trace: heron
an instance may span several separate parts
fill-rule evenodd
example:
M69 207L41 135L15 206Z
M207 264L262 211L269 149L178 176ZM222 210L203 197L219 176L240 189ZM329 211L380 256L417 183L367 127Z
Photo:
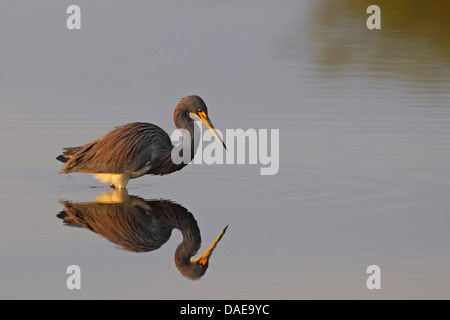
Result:
M197 258L193 258L201 247L201 239L200 230L194 216L184 207L170 200L165 199L151 200L145 200L137 196L129 195L125 189L117 188L104 192L92 202L78 203L62 200L60 201L64 208L57 216L68 226L84 228L96 233L113 243L121 249L132 252L150 252L158 249L168 241L174 228L180 230L183 236L182 242L177 246L174 256L175 265L181 274L187 278L193 280L201 278L207 272L212 253L227 230L228 224L219 235L204 252Z
M112 188L125 188L129 181L147 174L158 175L164 175L178 171L188 164L194 157L200 141L200 128L195 122L195 118L200 119L213 133L226 151L226 146L217 133L208 115L207 107L203 99L196 95L192 95L182 98L174 110L174 120L176 128L183 129L181 141L177 146L173 145L169 136L163 129L151 123L137 122L130 123L117 127L110 132L98 139L79 147L73 147L63 148L63 153L55 159L65 163L59 173L70 173L74 172L91 173L103 183L110 183ZM180 161L184 159L190 150L189 161Z

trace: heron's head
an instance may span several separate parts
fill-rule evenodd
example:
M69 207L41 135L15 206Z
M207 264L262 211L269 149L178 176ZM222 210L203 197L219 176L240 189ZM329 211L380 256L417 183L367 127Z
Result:
M191 115L199 119L211 130L214 135L223 146L226 150L226 146L222 140L218 135L208 115L208 110L206 104L201 97L193 95L183 98L180 102L190 118Z

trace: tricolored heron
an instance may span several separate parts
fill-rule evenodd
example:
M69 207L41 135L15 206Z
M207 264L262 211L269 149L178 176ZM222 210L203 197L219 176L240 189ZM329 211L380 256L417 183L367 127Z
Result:
M126 189L113 189L112 192L105 192L93 202L85 203L74 203L67 201L61 201L65 208L57 215L66 225L71 226L85 228L98 234L125 250L133 252L148 252L156 250L168 241L174 228L179 229L183 236L183 240L176 249L174 257L176 267L182 275L190 279L198 279L203 276L208 268L211 255L224 234L228 226L226 226L218 236L201 256L192 260L201 246L200 230L194 216L184 207L169 200L145 200L136 196L129 196Z
M174 111L174 121L177 129L184 129L181 143L174 147L168 134L158 126L149 123L137 122L127 124L116 128L104 136L83 146L64 148L63 154L58 156L57 159L66 163L58 173L70 173L74 172L93 173L96 178L104 183L111 183L111 187L125 188L129 180L140 177L146 174L163 175L178 171L187 165L188 161L177 161L183 157L183 150L190 150L190 161L194 158L200 138L199 129L195 122L190 116L194 116L198 118L207 126L226 149L225 145L216 132L209 118L206 103L198 96L192 95L184 98L179 102ZM173 153L179 158L176 162L172 157Z

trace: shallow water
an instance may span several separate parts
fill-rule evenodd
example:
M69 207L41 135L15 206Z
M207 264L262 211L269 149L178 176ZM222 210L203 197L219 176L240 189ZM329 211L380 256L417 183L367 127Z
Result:
M198 1L188 4L80 0L82 30L70 31L65 26L67 2L54 5L53 1L2 3L0 26L0 151L0 298L252 299L333 299L450 298L450 223L448 194L450 190L450 54L448 6L445 2L398 2L377 1L382 11L382 30L367 30L365 1L308 1L221 3ZM174 202L191 214L201 234L203 253L226 225L230 225L214 252L205 275L196 281L185 278L176 266L173 255L184 237L176 228L160 247L149 252L130 252L90 229L69 227L57 216L64 208L61 199L75 204L90 203L111 189L85 174L57 175L61 164L55 158L63 147L81 145L101 136L115 126L133 121L151 121L169 132L173 131L173 109L181 97L196 93L204 98L214 125L219 129L280 129L280 167L277 175L260 176L260 165L189 165L181 171L164 177L146 176L129 182L127 194L149 201ZM66 268L75 264L81 268L81 290L68 290ZM375 264L381 268L381 290L368 290L366 268Z

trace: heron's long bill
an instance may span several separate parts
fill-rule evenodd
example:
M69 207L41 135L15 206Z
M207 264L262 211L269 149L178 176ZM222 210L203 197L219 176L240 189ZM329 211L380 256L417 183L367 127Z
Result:
M218 243L221 239L225 232L228 227L228 224L222 231L220 234L214 241L209 248L205 251L203 255L193 261L195 262L199 261L199 266L202 267L207 264L208 261L211 255Z
M206 113L202 111L198 112L198 115L194 113L191 113L198 118L211 130L214 135L223 146L226 151L227 149L225 144L222 140L218 135L211 121Z

